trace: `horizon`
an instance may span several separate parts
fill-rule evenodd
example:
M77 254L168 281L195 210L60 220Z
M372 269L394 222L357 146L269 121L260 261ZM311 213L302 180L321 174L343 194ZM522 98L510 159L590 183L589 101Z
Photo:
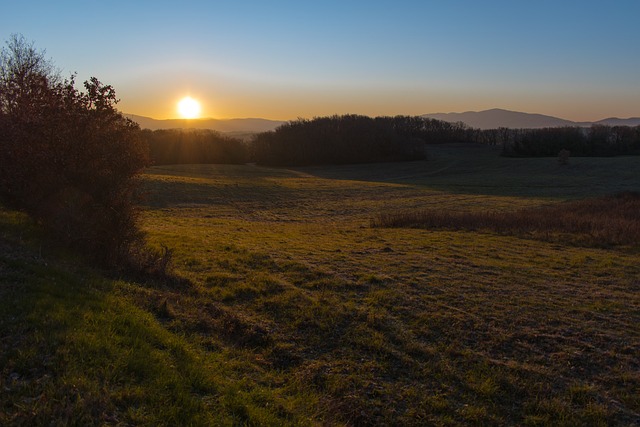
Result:
M625 119L640 119L640 115L636 116L623 117L615 116L602 117L595 120L585 120L578 121L564 118L564 117L553 116L542 113L510 110L498 107L481 110L455 111L444 112L440 111L413 115L409 116L449 115L455 114L482 113L492 111L502 111L510 113L515 113L533 115L540 115L563 120L573 121L577 123L587 123L613 119L627 120ZM187 121L197 121L216 120L220 121L241 120L257 120L280 121L292 121L300 118L305 119L309 119L322 116L304 117L299 117L288 119L274 119L263 117L230 117L226 118L206 117L187 118L183 117L172 117L160 119L155 117L148 116L121 111L122 114L129 116L136 116L148 119L160 121L170 121L174 120ZM346 113L373 117L377 116L371 115L355 113ZM332 116L335 114L330 114L326 116Z
M633 54L640 32L634 20L640 10L640 3L627 0L612 5L599 1L523 4L500 1L447 4L414 1L370 3L357 1L347 4L331 1L315 6L284 1L271 5L250 1L228 4L195 1L177 5L161 2L111 3L108 9L73 1L62 5L41 1L6 5L0 20L2 44L13 34L21 34L49 57L65 76L77 72L79 82L94 76L115 88L121 111L158 120L179 119L177 103L188 96L198 101L199 117L216 119L251 118L286 121L297 118L347 114L374 116L437 114L441 112L478 112L496 108L551 116L578 122L597 121L606 118L639 118L640 58Z

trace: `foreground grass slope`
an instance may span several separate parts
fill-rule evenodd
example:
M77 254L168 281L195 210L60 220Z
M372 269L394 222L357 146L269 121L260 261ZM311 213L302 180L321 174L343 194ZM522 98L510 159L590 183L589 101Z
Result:
M152 242L175 248L176 272L190 281L189 285L140 284L106 280L67 261L59 264L26 245L27 256L6 250L0 260L3 341L10 343L2 353L2 421L17 422L51 418L118 424L374 425L475 424L510 425L629 425L640 423L640 365L640 268L634 247L593 248L479 232L368 227L371 218L381 213L403 209L440 208L454 211L513 210L551 204L559 201L640 188L640 176L633 158L575 159L564 169L552 159L503 159L474 147L446 146L432 149L430 161L404 164L346 166L289 170L242 166L188 165L150 168L145 179L149 194L144 223ZM4 237L13 249L21 240L23 225L5 225Z
M223 355L206 352L183 337L166 329L157 310L151 312L140 309L132 295L149 285L107 279L80 265L75 257L55 255L61 249L37 232L23 215L0 208L0 328L2 343L0 351L0 425L235 425L249 418L258 424L285 425L299 424L286 417L261 409L262 404L271 400L271 395L256 387L245 397L238 391L245 380L236 372L228 368ZM253 405L254 394L261 404Z

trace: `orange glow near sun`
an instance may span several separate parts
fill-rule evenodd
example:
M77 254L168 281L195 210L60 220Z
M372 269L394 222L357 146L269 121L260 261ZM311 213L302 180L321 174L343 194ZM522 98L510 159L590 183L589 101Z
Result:
M177 107L179 113L182 118L189 119L200 118L201 108L199 101L188 96L183 98L178 102Z

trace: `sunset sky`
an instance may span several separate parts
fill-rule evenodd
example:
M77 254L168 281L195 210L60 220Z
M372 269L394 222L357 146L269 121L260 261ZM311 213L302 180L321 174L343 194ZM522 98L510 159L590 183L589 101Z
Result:
M535 1L346 1L100 1L87 0L58 2L45 1L3 2L0 15L0 37L4 43L12 33L22 34L50 57L65 74L77 71L80 82L94 76L116 88L121 111L161 119L178 117L177 102L187 95L200 101L204 117L224 118L257 117L282 120L345 113L372 115L420 114L500 108L553 115L572 120L596 120L613 116L623 117L640 116L640 0L610 1L539 0Z

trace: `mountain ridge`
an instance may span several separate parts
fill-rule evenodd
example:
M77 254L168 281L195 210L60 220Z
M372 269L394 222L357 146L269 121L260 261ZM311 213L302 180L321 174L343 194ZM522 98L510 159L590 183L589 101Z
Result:
M535 113L528 113L496 108L488 110L444 113L423 114L419 117L436 119L451 122L462 122L473 128L486 129L493 129L502 127L511 128L540 128L570 126L589 127L593 125L626 126L640 126L640 117L621 118L611 117L596 121L577 122L553 116ZM288 122L259 118L244 118L222 119L205 118L201 119L154 119L149 117L125 113L124 115L139 124L141 128L152 129L150 130L183 128L198 129L209 129L221 132L262 132L271 131Z
M624 119L613 117L591 122L578 122L542 114L520 112L497 108L479 111L468 111L460 113L439 113L425 114L420 117L431 118L451 122L462 122L474 128L489 129L502 127L511 128L538 128L570 126L588 127L592 125L629 126L640 126L640 117L633 117Z
M139 124L141 128L154 130L183 128L194 129L209 129L221 132L263 132L273 130L286 122L259 118L245 118L223 119L204 118L200 119L154 119L149 117L124 113L124 116Z

